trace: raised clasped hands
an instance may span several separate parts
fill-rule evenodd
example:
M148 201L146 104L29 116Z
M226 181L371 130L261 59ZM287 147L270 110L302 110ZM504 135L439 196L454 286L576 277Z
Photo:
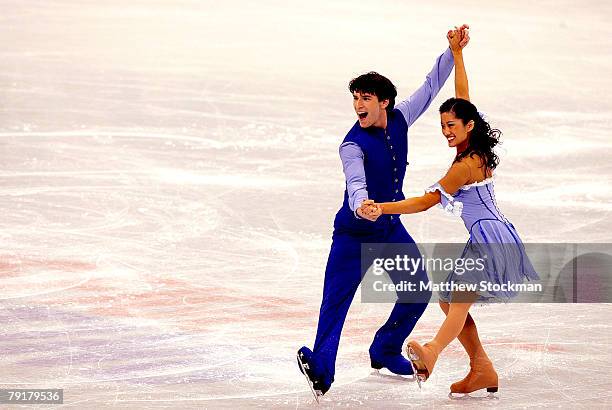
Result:
M382 209L380 205L376 203L372 200L368 199L363 201L361 205L357 210L357 214L361 217L368 220L372 221L376 221L382 214Z
M456 52L461 51L468 43L470 39L469 34L469 25L463 24L462 26L453 30L448 30L447 37L451 51Z

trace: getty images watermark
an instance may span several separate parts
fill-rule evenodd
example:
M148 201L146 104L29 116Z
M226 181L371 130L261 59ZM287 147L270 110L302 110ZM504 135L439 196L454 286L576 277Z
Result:
M533 303L612 303L612 245L607 243L591 244L482 244L466 243L406 244L363 243L361 251L361 267L362 271L361 302L413 303L436 302L441 298L447 300L449 295L464 292L475 292L482 296L479 300L494 302Z
M395 272L415 277L420 271L427 272L437 272L442 271L453 272L458 280L452 280L437 282L428 279L410 280L401 280L390 283L382 278L373 282L373 290L377 292L441 292L484 292L488 293L497 292L543 292L543 287L541 283L515 283L511 282L499 283L494 283L489 280L481 280L476 283L468 283L459 281L466 272L472 273L476 272L475 277L483 277L486 273L486 266L487 254L477 258L467 257L452 258L428 257L422 254L416 258L403 254L388 258L374 258L372 264L372 275L381 276Z

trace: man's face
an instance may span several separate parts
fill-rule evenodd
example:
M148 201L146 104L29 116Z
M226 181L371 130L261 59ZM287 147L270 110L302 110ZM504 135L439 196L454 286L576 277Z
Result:
M353 94L353 101L354 109L358 117L359 124L363 129L371 126L382 127L386 127L386 112L385 110L389 103L389 100L379 101L377 95L355 91Z

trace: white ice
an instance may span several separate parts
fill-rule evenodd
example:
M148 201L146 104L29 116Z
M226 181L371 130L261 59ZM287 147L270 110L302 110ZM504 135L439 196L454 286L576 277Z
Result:
M341 203L344 183L337 147L355 119L347 87L348 79L373 69L393 79L403 99L421 84L433 61L445 48L447 28L469 22L472 40L465 53L473 101L504 134L496 185L498 204L527 242L610 242L611 213L612 33L612 5L604 1L435 2L277 1L150 1L48 2L4 0L0 20L1 51L0 90L0 388L63 388L66 408L299 408L312 406L312 398L294 359L298 347L313 344L334 215ZM466 374L468 361L459 344L453 343L441 358L432 377L419 393L415 384L370 375L367 349L375 331L385 320L391 305L360 304L358 294L346 320L337 361L336 380L321 407L400 408L529 407L612 408L610 304L514 304L476 309L475 316L484 342L500 373L500 399L490 402L448 400L448 386ZM405 193L418 194L443 174L453 155L440 134L437 106L453 93L452 77L430 108L412 128ZM465 242L465 227L434 208L427 213L401 218L417 242ZM443 316L432 303L412 335L420 341L432 337Z

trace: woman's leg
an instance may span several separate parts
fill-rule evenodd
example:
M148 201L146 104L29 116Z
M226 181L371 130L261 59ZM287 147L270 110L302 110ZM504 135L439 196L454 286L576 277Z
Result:
M422 346L415 341L408 342L408 353L419 375L427 379L433 370L439 354L451 341L458 337L464 326L469 309L478 296L477 294L463 292L461 293L453 293L452 300L457 301L450 303L446 318L434 338L429 342Z
M468 312L463 328L457 337L464 347L470 358L470 370L466 377L450 386L451 393L469 393L486 387L491 392L496 391L498 386L498 377L480 341L475 323L470 314ZM449 314L450 304L441 301L440 306L445 314Z
M446 317L444 321L433 340L427 344L438 354L449 344L460 335L465 325L469 310L473 303L477 298L477 294L464 292L460 293L456 292L453 295L452 300L459 301L450 303Z
M468 312L464 325L457 338L463 346L471 360L478 358L482 358L488 360L488 357L480 341L476 325L470 313ZM439 304L443 312L448 315L450 304L447 302L440 301Z

